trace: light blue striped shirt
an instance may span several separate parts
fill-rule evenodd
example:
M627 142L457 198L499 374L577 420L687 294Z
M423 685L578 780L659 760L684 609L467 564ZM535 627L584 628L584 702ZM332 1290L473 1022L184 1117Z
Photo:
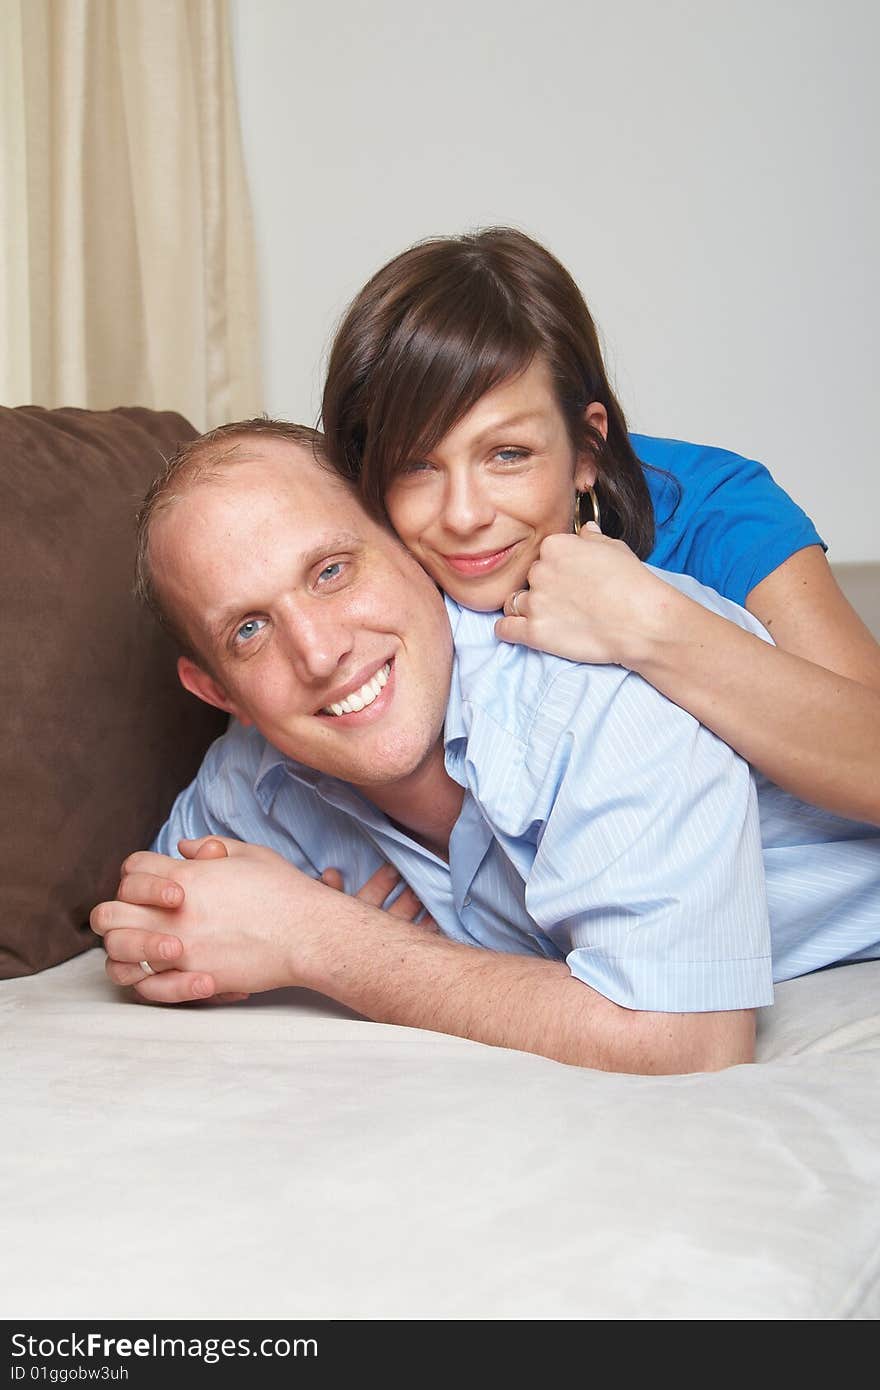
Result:
M154 847L174 855L178 838L217 833L270 846L311 876L336 866L352 892L385 860L392 861L448 937L466 944L566 961L573 974L625 1008L678 1012L756 1007L772 1002L772 983L833 963L880 956L880 830L832 816L795 800L758 776L720 740L637 676L617 666L580 665L494 639L494 615L472 613L447 600L456 653L445 729L446 769L466 791L446 862L413 840L346 783L296 764L268 744L256 730L235 724L210 749L195 781L180 795ZM689 578L660 572L664 579L752 631L767 635L749 614Z

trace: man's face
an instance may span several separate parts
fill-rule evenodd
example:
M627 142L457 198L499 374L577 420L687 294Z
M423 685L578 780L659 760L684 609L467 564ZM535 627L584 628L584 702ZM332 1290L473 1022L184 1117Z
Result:
M211 670L203 699L219 692L220 703L244 723L253 724L279 751L312 768L362 787L399 781L417 770L437 745L445 716L452 656L451 636L444 604L433 583L390 533L367 517L355 497L299 447L284 440L256 436L241 440L231 463L221 465L219 476L198 483L155 519L151 542L151 566L164 597Z

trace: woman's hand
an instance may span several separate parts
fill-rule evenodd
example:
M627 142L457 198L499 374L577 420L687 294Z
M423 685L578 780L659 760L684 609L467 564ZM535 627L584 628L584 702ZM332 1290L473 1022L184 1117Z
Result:
M578 534L558 534L546 537L528 574L528 589L519 591L514 614L512 595L505 604L505 616L497 621L494 632L500 639L542 650L573 661L635 667L641 650L666 622L672 621L678 593L649 571L624 542L604 537L592 521Z
M577 535L548 536L528 576L530 587L505 604L505 615L495 625L497 637L578 661L617 664L639 675L715 733L760 772L790 794L844 817L880 826L880 793L876 770L880 752L880 648L841 593L819 546L809 546L789 557L749 593L745 605L773 636L774 646L663 581L620 542L604 537L591 522Z
M401 882L401 875L391 863L382 864L353 896L366 904L380 908ZM409 886L404 884L403 889L386 910L389 915L411 922L416 922L428 932L438 933L439 929L433 918L424 910L423 905ZM342 876L337 868L328 868L321 874L321 880L325 885L344 892Z

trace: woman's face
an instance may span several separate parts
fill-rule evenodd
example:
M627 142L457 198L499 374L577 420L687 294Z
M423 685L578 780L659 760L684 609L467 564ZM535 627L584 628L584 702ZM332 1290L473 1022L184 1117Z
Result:
M399 537L438 584L456 601L478 611L502 609L505 599L524 583L546 535L571 531L575 490L593 485L596 470L591 455L577 453L570 439L545 360L537 357L524 372L486 393L426 458L413 459L393 480L386 498L387 513ZM585 415L604 435L608 423L604 407L595 402Z

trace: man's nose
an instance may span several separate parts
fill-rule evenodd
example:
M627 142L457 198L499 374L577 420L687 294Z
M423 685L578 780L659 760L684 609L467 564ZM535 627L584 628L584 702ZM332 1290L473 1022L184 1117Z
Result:
M443 523L448 530L465 536L491 523L494 517L494 509L489 492L484 482L468 469L449 475L444 500Z
M290 658L300 678L310 683L318 683L331 677L352 650L353 634L351 626L343 620L330 601L317 599L300 604L286 614L285 644Z

